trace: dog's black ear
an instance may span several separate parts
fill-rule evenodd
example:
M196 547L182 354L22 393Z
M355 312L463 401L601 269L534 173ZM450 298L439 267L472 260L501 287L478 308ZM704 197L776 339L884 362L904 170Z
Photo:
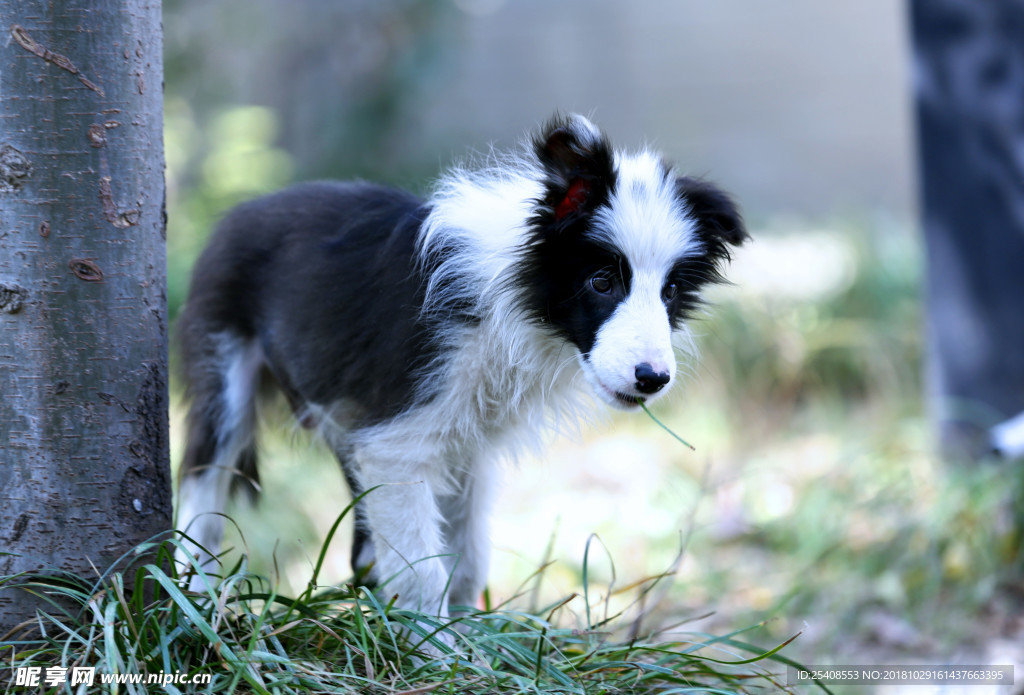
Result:
M544 196L541 201L542 215L551 215L556 222L561 222L581 213L589 212L606 200L614 187L614 170L612 156L608 142L596 127L584 117L574 114L553 118L534 141L535 151L546 175Z
M676 179L677 191L691 217L697 222L697 232L706 246L707 253L716 260L726 260L730 258L728 245L739 246L749 239L742 217L735 203L729 195L714 185L702 180L690 177L683 176Z

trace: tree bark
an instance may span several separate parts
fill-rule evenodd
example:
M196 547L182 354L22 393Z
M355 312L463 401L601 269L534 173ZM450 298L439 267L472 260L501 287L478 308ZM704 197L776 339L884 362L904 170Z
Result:
M927 292L929 380L933 410L938 419L943 450L954 458L984 456L989 446L988 428L1024 410L1024 143L1024 0L914 0L910 3L916 67L918 142L924 228L927 251Z
M164 169L162 139L162 32L160 0L0 0L0 403L0 552L0 576L43 569L69 570L92 578L136 545L172 526L168 444ZM36 604L25 591L0 589L0 632L31 616Z

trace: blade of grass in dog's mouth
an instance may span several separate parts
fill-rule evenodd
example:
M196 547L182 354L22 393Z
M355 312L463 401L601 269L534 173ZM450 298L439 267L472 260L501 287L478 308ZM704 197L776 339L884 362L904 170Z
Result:
M695 447L683 439L656 417L641 400L638 403L644 412L658 425L678 441L693 451L696 451Z

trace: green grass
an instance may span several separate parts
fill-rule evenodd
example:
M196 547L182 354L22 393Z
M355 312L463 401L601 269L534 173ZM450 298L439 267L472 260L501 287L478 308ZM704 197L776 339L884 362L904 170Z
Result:
M586 583L584 593L528 610L514 607L529 591L504 605L471 611L451 621L395 607L384 589L375 593L347 582L333 587L317 587L319 564L304 592L294 599L277 594L267 580L247 570L244 555L217 584L200 593L184 591L169 568L177 540L138 549L150 562L134 569L108 572L97 581L66 575L7 577L0 582L48 598L53 607L0 642L0 657L11 675L17 667L94 666L98 674L210 674L210 683L169 685L167 692L237 693L468 693L746 693L784 690L788 661L781 652L785 642L766 648L755 646L749 635L756 627L722 635L696 633L641 633L641 616L612 615L599 618L601 599L592 596ZM156 692L160 686L122 685L120 692ZM640 597L665 578L653 578L635 589ZM587 619L580 624L573 619L571 608L580 603ZM69 692L67 687L54 687L42 692ZM9 684L9 692L25 691ZM539 581L542 570L529 581Z

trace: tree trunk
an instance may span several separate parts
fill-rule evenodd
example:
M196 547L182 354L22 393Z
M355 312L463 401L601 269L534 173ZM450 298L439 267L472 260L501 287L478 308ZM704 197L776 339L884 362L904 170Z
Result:
M988 428L1024 410L1024 0L911 0L916 68L918 138L927 267L929 375L933 409L938 418L944 451L956 457L984 455L989 447Z
M168 458L165 227L162 134L162 33L160 0L0 0L0 403L0 553L0 576L52 567L94 577L137 544L171 527L171 499ZM0 633L31 615L36 605L26 592L0 589Z

